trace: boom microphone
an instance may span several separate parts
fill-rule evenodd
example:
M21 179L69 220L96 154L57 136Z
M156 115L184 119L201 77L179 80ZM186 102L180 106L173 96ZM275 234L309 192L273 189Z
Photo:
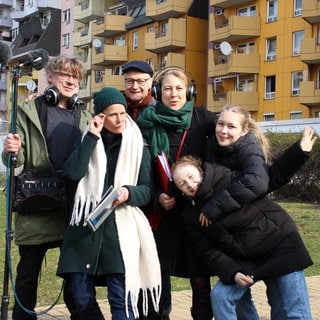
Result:
M4 64L6 67L11 59L12 54L11 50L9 46L6 42L2 41L0 41L0 63L3 67Z
M19 64L18 67L22 67L31 65L34 69L39 70L40 70L45 67L49 60L49 55L47 51L43 49L39 48L41 49L34 50L29 52L28 55L28 60Z

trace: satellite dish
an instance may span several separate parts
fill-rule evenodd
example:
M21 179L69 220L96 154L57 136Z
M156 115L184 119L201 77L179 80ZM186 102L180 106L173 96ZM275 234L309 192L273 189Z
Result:
M227 56L231 54L232 52L232 48L230 44L231 43L229 43L225 41L223 41L220 45L220 50L222 53L222 54Z
M97 48L101 47L102 43L101 40L97 39L94 39L93 42L93 46Z
M36 89L37 85L36 84L33 80L28 80L26 85L28 90L32 92Z

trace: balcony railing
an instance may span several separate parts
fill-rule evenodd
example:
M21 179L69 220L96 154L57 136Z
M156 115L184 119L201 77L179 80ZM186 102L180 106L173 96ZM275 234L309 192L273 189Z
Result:
M215 16L214 14L210 14L209 31L209 41L213 42L226 41L237 41L260 36L260 17L240 16L231 16L227 19L222 16Z
M147 1L146 2L146 16L151 17L152 17L152 19L156 21L160 21L175 17L180 16L187 13L190 7L193 2L193 0L162 0L164 1L159 0L155 1L156 0L149 0Z

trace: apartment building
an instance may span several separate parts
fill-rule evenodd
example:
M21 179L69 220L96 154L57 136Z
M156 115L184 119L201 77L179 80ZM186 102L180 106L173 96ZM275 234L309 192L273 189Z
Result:
M123 91L124 87L121 68L128 60L139 59L149 62L156 72L168 66L178 66L186 69L191 80L195 81L197 88L197 105L207 105L210 110L218 112L225 103L237 103L247 108L257 121L265 121L320 117L320 0L269 0L265 1L217 0L106 0L102 1L86 0L49 1L41 0L14 0L15 9L11 13L13 24L12 29L13 51L14 56L39 48L44 48L52 55L63 53L80 55L85 63L86 75L80 87L80 97L92 109L92 94L105 86L114 86ZM25 79L20 79L19 100L23 100L30 91L27 86L30 80L37 82L37 90L42 91L41 72L33 73Z
M74 13L74 18L76 22L73 43L76 53L83 57L88 73L80 91L80 96L83 100L91 99L92 93L99 90L105 86L112 86L124 91L124 85L121 68L128 60L140 59L149 63L156 72L168 66L177 66L187 70L191 79L196 82L199 97L197 103L206 104L207 74L207 23L208 1L198 0L178 0L116 1L98 2L91 0L76 2Z
M284 120L319 117L320 105L320 0L289 0L246 1L236 0L210 0L209 30L208 71L209 82L208 87L208 107L214 111L219 111L225 103L240 104L246 107L258 121Z

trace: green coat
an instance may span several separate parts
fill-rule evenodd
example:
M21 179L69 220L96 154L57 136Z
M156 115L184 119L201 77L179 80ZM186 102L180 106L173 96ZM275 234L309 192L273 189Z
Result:
M20 136L22 141L22 146L17 156L17 162L16 167L23 166L24 170L35 169L47 169L52 172L54 169L49 157L46 141L44 136L34 100L23 104L22 106L17 108L16 131ZM16 245L34 245L54 241L62 240L66 225L66 219L65 212L60 212L23 214L15 213L14 226L14 237ZM83 132L92 117L88 110L82 110L79 127ZM2 156L3 163L7 165L8 161L8 157L3 151Z
M69 226L64 239L58 266L57 274L63 277L66 273L75 272L89 273L95 275L103 275L113 273L124 273L124 269L115 221L115 215L113 212L94 233L86 226L82 226L82 222L79 226ZM139 207L149 203L153 195L153 191L151 171L151 156L147 147L144 147L141 165L137 184L136 186L130 185L126 186L129 190L129 198L125 204ZM77 150L71 156L65 164L65 171L70 178L77 180L81 179L87 173L89 160L92 153L96 145L96 140L89 134L87 134ZM121 134L118 139L111 144L106 150L107 158L107 167L104 190L114 183L114 173L121 143ZM130 159L128 159L128 165L130 165Z

